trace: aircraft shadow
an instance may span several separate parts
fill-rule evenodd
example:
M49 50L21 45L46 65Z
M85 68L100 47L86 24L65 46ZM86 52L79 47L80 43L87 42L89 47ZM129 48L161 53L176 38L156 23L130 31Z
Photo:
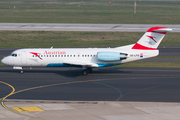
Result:
M85 76L83 75L82 74L82 69L80 68L64 68L66 69L61 68L57 69L59 68L45 68L41 67L43 68L32 68L34 69L25 68L23 69L24 73L23 74L29 73L33 74L34 73L46 74L50 73L57 74L62 76L71 78L75 78L79 76ZM103 68L94 68L92 73L89 73L90 76L91 74L95 75L112 74L116 74L129 73L133 73L128 71L123 71L123 69L121 69L118 67L105 67ZM20 71L22 70L15 70L11 68L8 68L7 70L6 66L1 66L0 69L0 73L17 73L21 74Z

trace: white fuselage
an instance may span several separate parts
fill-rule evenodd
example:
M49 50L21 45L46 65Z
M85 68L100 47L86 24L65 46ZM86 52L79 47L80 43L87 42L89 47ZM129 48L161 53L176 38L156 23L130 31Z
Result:
M119 47L120 48L53 48L29 49L18 49L11 53L12 54L8 56L4 58L3 57L2 63L12 66L19 67L30 66L28 67L36 66L55 67L67 67L72 66L78 67L78 65L81 66L98 67L111 66L129 62L139 60L156 56L159 54L159 50L137 50L127 49ZM102 61L98 60L97 52L108 52L114 52L125 53L127 54L127 58L122 60L112 61Z

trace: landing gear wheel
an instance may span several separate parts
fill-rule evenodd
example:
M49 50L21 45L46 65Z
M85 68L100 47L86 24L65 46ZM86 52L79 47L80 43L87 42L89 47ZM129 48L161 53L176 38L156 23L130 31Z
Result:
M88 67L90 68L87 68L88 73L92 73L92 68Z
M22 75L24 73L22 69L21 72Z
M84 76L88 75L88 70L83 70L82 73Z

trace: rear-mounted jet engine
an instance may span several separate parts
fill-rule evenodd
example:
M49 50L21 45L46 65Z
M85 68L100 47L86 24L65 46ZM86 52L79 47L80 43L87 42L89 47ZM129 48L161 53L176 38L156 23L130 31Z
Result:
M124 53L114 52L98 52L98 60L101 61L110 61L108 62L113 61L117 61L121 60L126 59L128 54Z

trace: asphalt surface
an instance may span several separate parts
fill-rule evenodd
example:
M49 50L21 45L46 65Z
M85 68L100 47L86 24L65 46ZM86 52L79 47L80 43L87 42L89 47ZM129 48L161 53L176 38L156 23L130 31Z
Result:
M180 49L180 46L172 46L164 47L160 46L162 47L158 47L159 51L159 56L180 56L180 51L179 53ZM174 59L168 58L148 58L150 59L141 60L144 61L155 61L160 62L158 61L167 62L179 62L180 60L179 58L174 58L176 59L172 58ZM12 52L17 49L19 48L0 48L0 59L1 59L6 56L7 56Z
M180 32L180 26L179 24L175 25L161 24L70 24L46 23L0 23L0 30L11 30L9 31L15 30L22 31L20 30L33 31L111 31L111 32L115 31L132 32L144 32L148 30L149 28L157 26L163 27L167 27L173 29L172 33L173 32Z
M180 102L180 69L156 68L116 68L111 67L94 69L92 74L85 76L81 75L81 69L73 68L36 68L31 70L29 69L24 69L25 74L20 74L18 69L13 71L11 67L1 66L0 69L0 80L9 84L14 87L17 93L10 96L6 99L46 100L58 100L81 101L134 101L157 102ZM10 87L4 84L0 83L0 99L12 91Z

